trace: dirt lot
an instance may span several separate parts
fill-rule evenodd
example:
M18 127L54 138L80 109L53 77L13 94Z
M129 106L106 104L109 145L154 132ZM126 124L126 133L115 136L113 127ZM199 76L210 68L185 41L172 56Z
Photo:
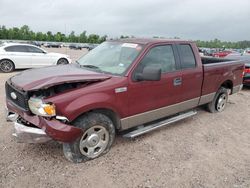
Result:
M110 152L104 156L92 161L86 163L76 164L69 163L63 156L61 144L53 142L37 145L16 143L12 135L12 123L5 122L4 105L4 81L12 75L18 72L7 74L0 73L0 102L1 106L0 117L0 187L81 187L139 187L187 187L250 188L250 122L250 89L245 89L236 95L231 96L227 107L223 113L213 114L207 112L202 109L198 109L198 115L164 128L155 131L133 140L128 140L118 136ZM74 59L86 52L78 51L68 50L64 52L67 53ZM54 51L62 51L66 49L57 49Z

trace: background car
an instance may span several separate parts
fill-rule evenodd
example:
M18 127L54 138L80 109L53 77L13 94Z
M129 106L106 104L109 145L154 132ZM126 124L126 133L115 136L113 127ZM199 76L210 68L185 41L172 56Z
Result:
M250 54L250 48L246 48L248 49L245 49L244 53L249 54Z
M243 84L244 86L248 86L249 88L250 84L250 64L245 64L244 74L243 79Z
M232 51L226 50L224 51L215 52L211 55L214 57L217 57L222 58L226 56L231 53L232 53Z
M81 44L70 44L69 47L71 49L81 50L83 48L79 45Z
M45 44L44 42L44 47L51 48L61 48L61 43L53 42L46 42Z
M16 69L32 68L36 68L41 67L53 65L66 64L71 63L71 60L68 55L57 53L49 53L44 50L43 49L33 45L26 44L22 44L8 43L9 44L4 44L0 46L0 71L5 72L11 72Z
M98 46L100 44L84 44L80 47L85 48L90 51L91 50Z

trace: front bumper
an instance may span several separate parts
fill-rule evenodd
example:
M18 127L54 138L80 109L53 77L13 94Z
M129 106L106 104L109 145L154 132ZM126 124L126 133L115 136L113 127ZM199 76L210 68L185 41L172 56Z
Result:
M14 122L15 131L13 135L17 138L17 140L21 142L32 143L40 143L45 142L51 139L62 142L69 143L74 141L82 135L83 133L82 129L67 124L55 119L47 119L40 116L30 115L28 113L18 109L18 108L14 106L11 102L7 100L6 102L7 106L6 115L6 119ZM18 121L21 119L23 121Z
M6 108L8 107L5 107L6 120L9 121L13 122L16 121L19 115L17 113L11 112Z
M33 127L29 127L23 124L16 121L14 123L14 133L12 134L15 138L16 137L17 142L26 143L43 143L48 141L52 139L48 136L47 135L44 130L37 128Z

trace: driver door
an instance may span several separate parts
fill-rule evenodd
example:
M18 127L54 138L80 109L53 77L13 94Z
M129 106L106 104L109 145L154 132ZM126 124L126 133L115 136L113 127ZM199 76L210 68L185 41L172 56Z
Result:
M139 64L138 64L133 73L132 79L130 83L128 88L129 96L129 112L130 116L127 129L128 128L148 122L155 120L168 115L175 106L172 105L182 102L182 93L181 78L182 74L179 65L179 61L176 57L176 51L174 47L170 44L165 44L167 45L154 46L150 48ZM160 81L138 81L135 79L135 75L142 72L145 66L152 66L161 68L162 72Z

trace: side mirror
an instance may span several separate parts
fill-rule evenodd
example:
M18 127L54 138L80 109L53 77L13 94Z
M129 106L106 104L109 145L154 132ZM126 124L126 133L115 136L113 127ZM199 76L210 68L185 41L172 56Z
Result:
M143 72L141 73L136 74L135 77L136 75L136 80L139 81L157 81L161 80L161 68L154 67L150 66L146 66L143 70Z

